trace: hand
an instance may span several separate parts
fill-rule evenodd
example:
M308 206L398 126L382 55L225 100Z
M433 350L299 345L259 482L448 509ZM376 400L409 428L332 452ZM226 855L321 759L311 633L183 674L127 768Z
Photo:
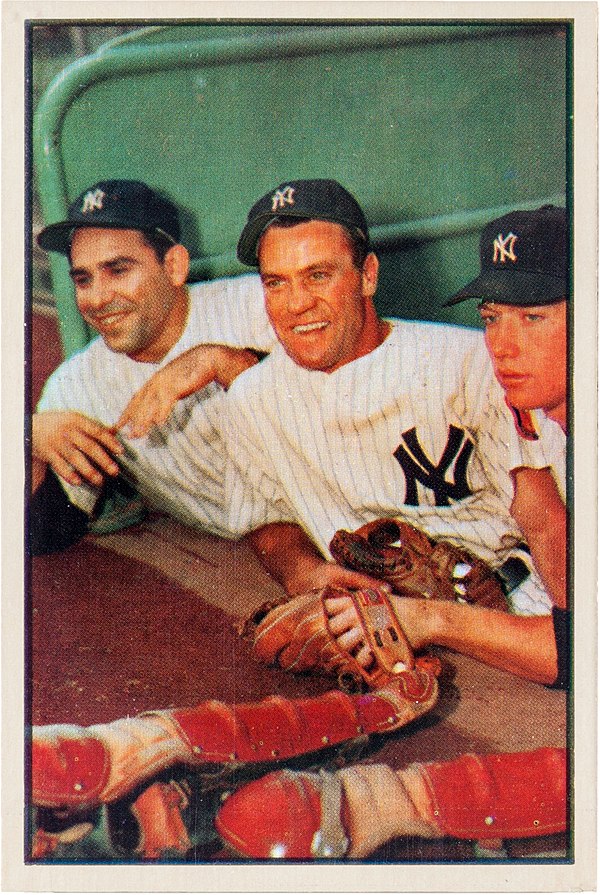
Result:
M84 481L99 488L103 484L104 475L116 476L120 470L113 456L123 453L123 448L112 430L80 413L68 411L44 411L32 415L32 454L34 459L50 465L56 474L72 485L81 485Z
M257 362L257 356L250 350L218 345L198 345L175 358L154 374L142 388L133 396L116 424L117 430L126 429L127 437L136 438L145 436L153 426L159 426L165 423L177 401L200 390L214 380L226 389L240 373Z
M327 586L356 590L366 588L375 588L382 589L390 593L391 589L390 585L378 579L356 571L340 566L336 563L321 560L305 570L298 570L286 589L292 596L312 590L320 590Z
M373 664L374 657L363 641L363 632L352 601L347 597L333 597L325 600L324 604L328 617L328 628L335 637L340 649L351 652L360 664L367 669ZM413 650L417 651L432 643L432 633L434 629L434 619L439 605L439 601L391 595L390 601L400 624Z

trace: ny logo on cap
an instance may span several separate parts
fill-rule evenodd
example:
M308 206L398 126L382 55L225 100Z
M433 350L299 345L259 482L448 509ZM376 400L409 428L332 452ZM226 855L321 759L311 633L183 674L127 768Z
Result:
M95 210L101 210L103 206L103 201L106 195L102 190L98 189L94 191L90 190L84 195L81 211L83 213L93 212Z
M272 197L272 212L276 211L278 208L282 208L286 205L294 205L294 200L293 196L295 191L293 187L288 186L282 190L277 190Z
M509 259L512 263L517 261L517 257L514 251L514 244L518 237L511 232L504 238L500 232L493 243L494 249L493 264L498 262L502 264Z

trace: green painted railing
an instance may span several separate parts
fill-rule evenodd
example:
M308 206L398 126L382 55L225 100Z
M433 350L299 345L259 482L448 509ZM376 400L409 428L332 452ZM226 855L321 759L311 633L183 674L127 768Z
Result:
M563 24L502 23L502 24L382 24L341 26L290 26L287 32L169 41L170 30L165 27L165 43L144 43L144 32L127 40L120 38L65 69L41 99L34 118L33 153L40 184L42 209L46 222L62 219L73 196L73 181L91 182L83 171L68 169L65 156L75 140L86 141L86 131L65 137L66 119L76 106L78 123L88 117L97 126L97 116L109 131L117 112L121 115L129 102L132 119L148 114L148 93L135 92L143 79L160 75L163 83L173 80L173 104L181 97L180 73L195 69L216 79L221 71L233 83L240 106L231 110L243 109L243 91L248 80L248 102L268 103L269 87L297 77L294 60L308 59L310 72L321 57L336 61L339 97L333 92L320 111L309 106L305 128L300 117L290 129L291 139L320 137L319 113L329 118L339 114L339 103L348 105L349 133L339 136L358 163L349 162L348 177L358 182L358 196L367 195L366 209L372 223L373 243L395 253L412 252L415 244L451 240L468 233L475 234L489 220L515 207L534 207L548 201L564 203L564 131L555 134L556 150L551 165L536 157L536 138L546 152L547 134L525 133L523 147L513 149L521 167L529 172L530 195L517 196L507 171L505 203L496 183L488 201L469 208L468 180L472 179L473 165L481 167L481 122L517 135L528 120L528 102L534 106L540 97L528 95L529 62L525 57L538 44L548 53L548 82L535 88L543 92L548 108L536 114L545 116L550 110L556 120L563 115L566 71ZM420 136L414 127L425 120L432 102L430 83L441 91L438 103L455 101L465 106L464 169L451 151L436 156L438 167L452 163L449 191L455 191L437 201L437 213L420 215L418 203L407 202L396 181L406 184L407 197L430 185L411 156L408 162L389 153L402 152L402 136L396 136L393 143L382 122L381 159L374 159L372 144L377 152L371 123L363 132L355 126L362 114L373 115L371 105L378 86L373 80L383 74L382 95L401 128L404 116L412 113L410 132L405 141L413 148ZM193 122L194 138L179 153L177 125L168 131L175 107L164 102L169 92L159 98L164 103L165 143L170 151L161 158L152 157L150 168L154 184L176 193L178 178L188 176L197 150L211 133L199 90L197 106L183 97L198 119ZM242 141L232 121L230 145L223 145L221 121L215 139L223 155L222 191L235 191L241 183L248 195L256 198L272 184L268 152L259 180L256 167L248 174ZM91 335L77 311L65 258L51 254L51 269L66 355L83 346ZM192 257L192 279L211 278L239 272L242 268L235 259L232 218L241 230L247 200L240 200L240 209L224 211L224 231L231 248L224 252L203 251L200 243ZM452 47L464 43L464 50L459 51L465 71L477 66L477 83L490 108L479 104L479 96L462 97L461 84L445 85ZM390 172L389 208L381 210L379 195L371 210L367 204L372 183L381 177L381 167L387 164ZM129 158L125 149L119 162L119 152L113 145L110 158L111 173L104 176L128 176ZM203 183L191 198L196 219L201 220L208 211L202 207ZM254 96L256 67L265 64L264 96ZM469 129L479 135L479 156L469 159ZM365 57L364 83L354 83L356 59ZM363 165L365 136L373 159L373 177ZM319 167L325 163L316 152L314 173L303 170L300 176L324 176ZM284 108L301 84L283 85L289 91L280 101ZM219 217L214 211L214 198L209 196L212 228L219 230ZM402 107L407 77L418 83ZM423 48L423 71L419 71L415 48ZM434 71L424 69L433 63L429 48L437 46ZM93 146L90 147L88 164L96 163ZM499 90L513 101L494 99ZM306 169L309 150L299 158ZM503 68L503 53L510 52L510 60ZM390 100L389 83L399 92ZM332 157L337 161L339 147L332 146ZM427 159L427 138L424 138L423 160ZM232 155L234 176L227 169ZM456 134L447 134L456 146ZM507 167L503 155L497 164ZM154 29L153 41L161 36ZM382 57L380 51L393 51Z

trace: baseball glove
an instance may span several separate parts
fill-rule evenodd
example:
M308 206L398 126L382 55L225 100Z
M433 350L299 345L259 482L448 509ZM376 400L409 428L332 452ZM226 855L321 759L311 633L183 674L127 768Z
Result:
M327 587L322 590L263 605L240 629L241 636L251 641L254 655L261 661L295 672L303 672L317 669L337 677L339 687L349 692L379 688L404 671L415 667L438 675L441 669L439 660L428 656L415 660L409 643L393 610L386 592L379 589L349 590ZM324 599L341 596L351 598L363 631L363 641L371 651L374 661L368 669L364 668L351 653L341 649L328 627Z
M467 551L458 548L446 541L432 541L422 532L405 522L386 518L373 521L352 532L341 530L336 532L330 544L331 553L336 562L348 568L374 576L390 584L396 594L403 596L451 600L499 610L508 610L507 602L499 580L487 564Z

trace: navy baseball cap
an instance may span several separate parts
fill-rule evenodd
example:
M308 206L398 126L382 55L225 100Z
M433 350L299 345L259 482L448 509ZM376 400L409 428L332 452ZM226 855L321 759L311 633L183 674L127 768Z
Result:
M552 205L546 205L532 211L518 210L490 222L483 231L480 241L480 275L459 291L445 306L455 305L469 298L518 306L537 306L556 303L566 299L569 292L567 262L567 228L566 209Z
M261 235L272 221L284 217L306 218L312 220L322 220L343 225L359 234L368 246L369 239L368 228L363 211L354 197L335 180L321 179L310 179L284 182L257 201L252 207L237 246L237 257L243 263L249 266L258 266L257 249Z
M45 250L69 254L73 230L83 227L99 227L113 229L129 229L163 234L175 243L179 242L180 236L179 214L175 205L142 182L134 180L105 180L97 183L87 189L69 206L67 219L50 225L41 231L38 237L38 243Z

